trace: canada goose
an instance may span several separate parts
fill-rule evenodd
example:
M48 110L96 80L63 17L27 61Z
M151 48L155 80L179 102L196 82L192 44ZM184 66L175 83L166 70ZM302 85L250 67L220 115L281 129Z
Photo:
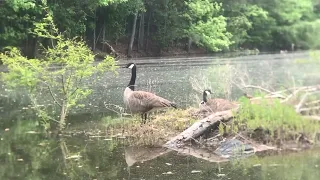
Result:
M201 111L205 111L214 112L212 113L216 112L228 110L232 109L238 106L234 103L224 99L218 99L220 98L212 99L207 99L207 95L212 94L211 90L207 89L203 91L203 100L199 105Z
M126 107L130 109L131 113L141 113L141 118L142 116L143 123L145 123L147 118L147 112L159 108L172 107L176 108L176 104L154 94L149 92L143 91L135 91L136 70L137 68L135 64L134 63L130 63L126 65L127 66L125 67L131 69L131 78L129 83L124 92L124 102L126 106Z

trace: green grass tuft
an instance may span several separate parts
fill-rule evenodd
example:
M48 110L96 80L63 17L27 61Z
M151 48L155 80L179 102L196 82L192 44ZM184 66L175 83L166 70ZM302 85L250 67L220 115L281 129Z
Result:
M233 129L237 128L234 132L238 131L237 129L241 127L252 131L258 128L261 128L270 132L272 137L283 140L299 133L303 133L311 137L320 130L320 126L319 122L307 120L301 115L296 113L294 108L292 106L285 104L281 104L279 100L275 100L272 105L266 101L264 101L260 104L251 104L249 99L245 98L240 98L241 107L237 115L235 116L233 124L237 124L237 126L233 126Z

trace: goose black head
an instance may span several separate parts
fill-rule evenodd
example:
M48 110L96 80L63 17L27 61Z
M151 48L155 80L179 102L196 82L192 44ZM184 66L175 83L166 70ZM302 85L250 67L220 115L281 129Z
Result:
M127 68L131 69L136 66L134 63L129 63L124 67Z
M205 92L207 96L208 95L212 94L211 90L210 89L206 89L205 91L204 89L204 94Z
M207 89L203 91L203 102L206 103L207 101L207 96L213 93L211 91L210 89Z

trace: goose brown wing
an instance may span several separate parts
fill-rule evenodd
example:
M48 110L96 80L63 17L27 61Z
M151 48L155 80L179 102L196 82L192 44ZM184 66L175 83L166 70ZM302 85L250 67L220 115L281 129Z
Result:
M172 106L172 103L169 101L163 98L149 92L141 91L136 91L134 92L133 92L132 96L139 105L149 109L160 107L168 107Z
M209 106L212 110L212 111L216 112L221 111L229 110L236 107L237 105L235 103L228 101L230 100L220 99L209 99L207 103L206 102L207 106Z

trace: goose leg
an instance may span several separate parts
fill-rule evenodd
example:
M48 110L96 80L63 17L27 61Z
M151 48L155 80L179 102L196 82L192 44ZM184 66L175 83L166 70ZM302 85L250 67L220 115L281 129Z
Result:
M140 124L144 124L144 114L142 112L141 117L142 123Z
M146 113L142 113L141 116L143 125L144 124L146 123L147 114Z
M145 113L145 122L147 122L147 113Z

